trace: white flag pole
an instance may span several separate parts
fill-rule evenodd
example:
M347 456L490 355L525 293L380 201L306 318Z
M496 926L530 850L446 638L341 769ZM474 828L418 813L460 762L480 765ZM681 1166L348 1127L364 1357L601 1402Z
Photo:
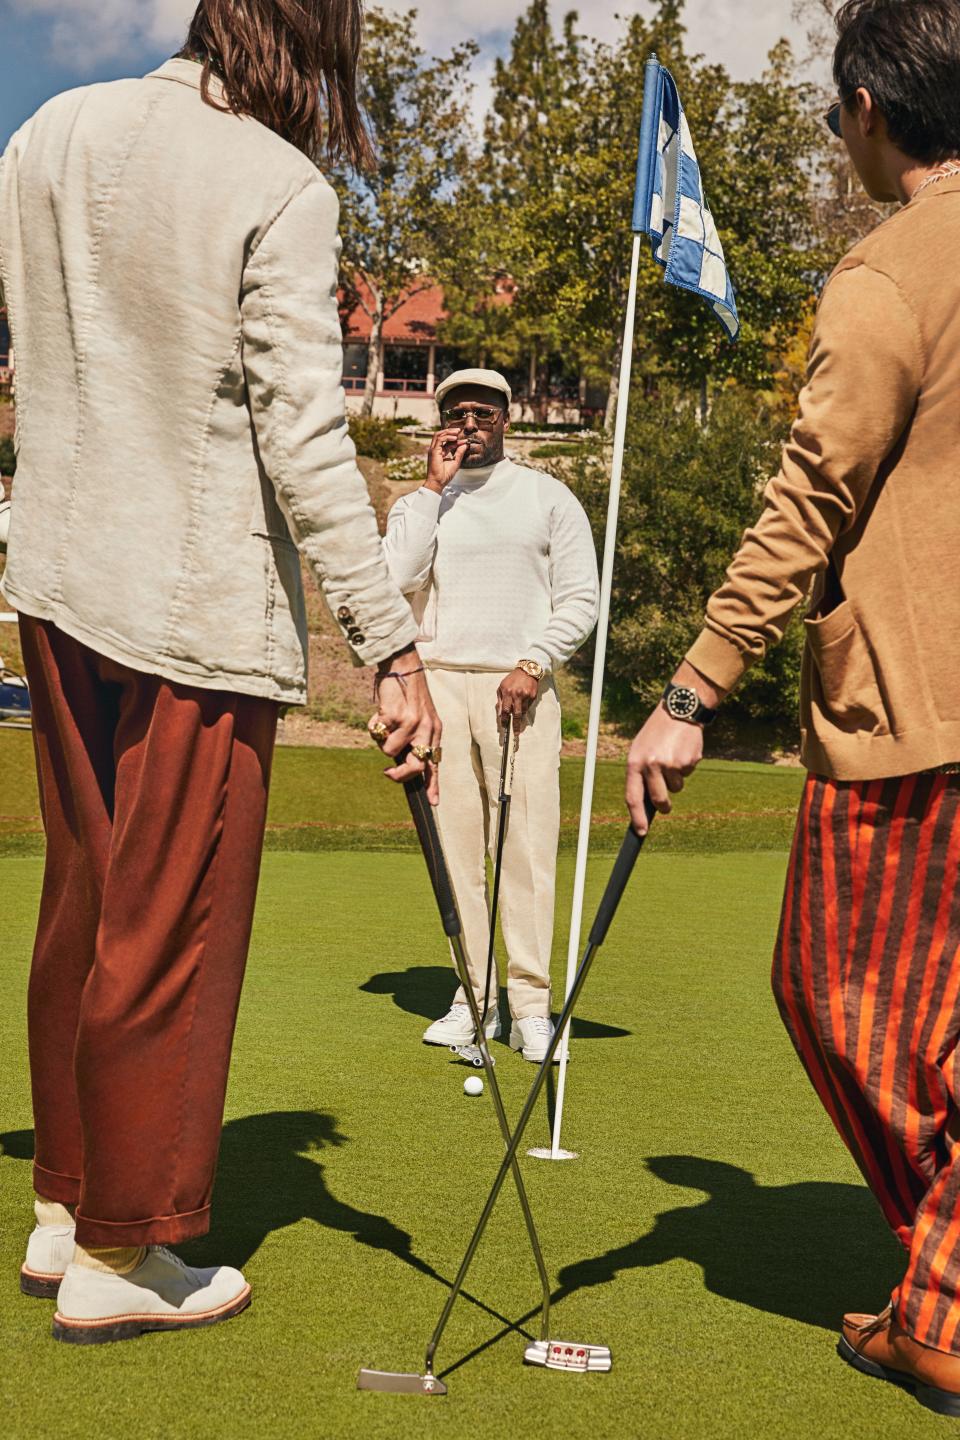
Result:
M565 995L569 996L579 964L585 884L589 847L610 611L627 424L630 400L638 278L642 235L636 232L633 242L630 281L623 339L612 466L604 547L594 665L570 927ZM530 1150L535 1157L555 1159L576 1158L575 1153L563 1151L560 1146L566 1075L569 1053L569 1026L561 1039L555 1115L551 1149Z

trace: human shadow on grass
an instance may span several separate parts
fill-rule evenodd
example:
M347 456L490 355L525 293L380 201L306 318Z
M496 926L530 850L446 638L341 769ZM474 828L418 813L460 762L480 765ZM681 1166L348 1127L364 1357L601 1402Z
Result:
M453 986L456 978L451 967L420 965L401 970L376 974L358 988L363 992L378 995L391 995L397 1007L405 1012L432 1021L445 1013L451 1002ZM575 1017L572 1024L572 1036L576 1039L615 1039L627 1037L632 1032L619 1027ZM505 1016L509 1013L506 991L502 990L499 997L500 1013Z
M327 1229L351 1234L358 1243L387 1252L448 1290L452 1282L414 1252L411 1236L382 1215L361 1210L337 1198L328 1187L319 1154L342 1147L349 1139L338 1130L335 1117L321 1111L267 1112L236 1118L224 1125L213 1202L213 1227L210 1234L175 1247L191 1265L231 1265L242 1270L272 1233L307 1220ZM31 1129L0 1134L0 1153L12 1159L33 1161L35 1138ZM465 1298L513 1332L529 1337L528 1332L470 1293Z
M624 1271L653 1268L677 1260L686 1260L702 1268L706 1290L726 1300L828 1330L836 1330L845 1311L879 1312L904 1270L905 1256L885 1224L875 1200L863 1185L813 1181L773 1187L759 1184L750 1172L725 1162L690 1156L656 1156L646 1160L647 1169L668 1185L705 1192L707 1199L660 1212L649 1230L629 1243L563 1267L551 1300L555 1305L587 1287L610 1285ZM504 1329L444 1370L447 1375L505 1338L510 1332ZM513 1323L523 1326L538 1313L533 1308ZM670 1307L664 1294L664 1322L670 1318ZM648 1319L656 1307L646 1304Z

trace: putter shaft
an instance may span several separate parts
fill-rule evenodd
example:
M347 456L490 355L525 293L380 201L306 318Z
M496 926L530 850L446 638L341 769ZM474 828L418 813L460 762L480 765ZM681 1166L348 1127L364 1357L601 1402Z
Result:
M513 1134L508 1137L505 1154L426 1352L425 1372L432 1376L434 1356L454 1305L459 1295L508 1173L514 1167L520 1184L516 1155L541 1092L565 1027L571 1018L597 953L603 942L641 850L644 841L630 828L624 841L590 933L588 944L549 1046L532 1085ZM549 1323L549 1292L544 1309L545 1319ZM652 808L648 806L648 814L652 820Z

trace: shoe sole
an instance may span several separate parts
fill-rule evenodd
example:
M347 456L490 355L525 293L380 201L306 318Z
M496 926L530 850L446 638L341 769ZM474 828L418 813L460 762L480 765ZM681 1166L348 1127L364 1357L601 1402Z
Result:
M52 1335L55 1340L71 1344L86 1345L109 1343L137 1338L145 1333L205 1328L233 1318L247 1308L251 1300L251 1289L249 1284L239 1297L216 1309L187 1317L151 1315L133 1315L117 1316L104 1320L71 1320L56 1314L53 1321Z
M20 1272L20 1289L23 1294L34 1298L51 1299L56 1299L63 1278L63 1274L46 1274L30 1270L24 1265Z
M902 1389L912 1392L919 1403L933 1412L955 1418L960 1417L960 1395L927 1385L906 1373L885 1366L860 1355L842 1335L837 1344L837 1354L854 1369L868 1376L886 1381Z
M524 1049L522 1039L515 1042L512 1033L509 1042L510 1049L521 1055L521 1058L529 1063L541 1065L546 1055L546 1050L541 1054L537 1056L528 1055ZM553 1063L560 1064L560 1053L559 1046L553 1057Z
M422 1043L431 1047L448 1049L475 1044L475 1033L472 1029L467 1038L429 1040L422 1036ZM501 1030L498 1026L486 1032L487 1041L500 1039Z

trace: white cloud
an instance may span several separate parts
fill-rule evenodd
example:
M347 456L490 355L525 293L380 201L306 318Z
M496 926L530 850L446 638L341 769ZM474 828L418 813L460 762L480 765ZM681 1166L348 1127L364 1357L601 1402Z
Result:
M72 0L8 0L8 6L15 14L49 23L53 59L80 73L92 71L100 64L168 45L172 48L181 43L195 7L195 0L133 0Z
M195 7L195 0L6 0L10 11L49 23L54 58L80 73L92 71L96 65L179 44ZM750 78L760 73L766 53L783 33L802 44L802 29L791 20L792 0L688 0L686 15L690 46L725 64L736 78ZM492 48L502 44L526 6L523 0L420 0L418 25L424 47L439 50L467 37L474 37L487 53L477 72L479 104L489 92ZM622 0L620 5L582 2L580 6L582 29L610 40L619 30L618 14L651 14L650 0ZM556 21L572 7L571 0L551 0ZM411 7L407 0L380 0L388 8L401 11Z

